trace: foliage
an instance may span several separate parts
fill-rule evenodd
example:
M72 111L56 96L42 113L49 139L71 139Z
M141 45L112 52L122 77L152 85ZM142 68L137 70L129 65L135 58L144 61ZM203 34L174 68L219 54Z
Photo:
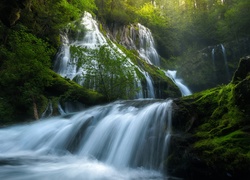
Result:
M48 74L48 70L51 65L51 58L55 51L54 49L49 46L49 44L29 33L24 30L26 29L20 26L20 29L12 31L9 35L8 42L9 42L6 47L2 46L1 57L4 58L4 61L0 72L1 80L0 84L2 93L6 96L9 97L9 101L17 106L22 106L24 107L32 103L35 99L39 98L39 94L43 91L44 87L49 85L50 81L50 77Z
M107 23L113 27L117 25L125 25L136 22L140 22L152 30L159 53L166 59L172 59L171 66L179 68L186 65L187 58L196 65L199 58L193 57L193 53L205 46L225 41L238 40L245 37L249 37L249 20L248 11L250 3L248 0L233 0L227 1L209 0L186 0L182 1L168 0L140 0L136 1L132 0L37 0L28 0L21 6L16 6L16 1L10 2L6 0L1 3L1 15L6 15L4 7L8 5L8 9L17 11L18 20L14 22L17 24L10 29L0 24L1 41L0 62L1 88L0 97L6 99L1 103L0 107L10 107L12 103L17 101L14 106L21 106L21 104L31 103L33 96L39 99L39 95L44 94L44 87L50 85L52 77L47 73L50 68L52 59L55 54L55 50L60 44L60 31L71 22L80 18L85 10L95 13L101 21ZM98 87L99 91L105 93L111 99L132 97L136 90L133 86L132 80L135 76L132 72L133 67L125 68L121 68L126 58L116 57L109 53L107 48L103 48L100 52L93 51L87 56L82 53L82 59L85 59L87 65L93 69L99 68L100 72L89 71L89 76L85 75L87 87L93 88L93 84L90 79L93 79L93 74L96 74L103 87ZM111 76L102 78L102 74L110 71L113 74L117 73L122 75L112 79L120 78L127 86L121 86L114 80L112 88L105 85ZM90 64L94 61L86 61L94 56L100 59L100 65L96 64ZM101 55L107 59L118 59L111 61L102 61ZM122 92L122 96L113 92ZM130 94L124 93L126 89ZM224 112L223 108L217 110ZM113 93L117 97L112 97ZM106 93L110 90L112 93ZM191 78L190 73L188 78ZM182 64L178 66L175 64Z
M144 24L149 26L150 27L155 26L160 27L165 25L166 24L166 20L167 18L163 16L162 15L158 9L151 3L146 3L141 7L136 11L136 12L139 17L139 21Z
M93 12L91 11L96 11L97 9L95 2L95 0L72 0L68 1L68 3L73 5L73 6L77 8L83 13L84 11Z
M195 47L199 50L207 46L217 44L226 41L236 40L242 37L248 37L249 33L247 30L249 26L249 18L248 14L249 4L248 0L229 1L205 0L201 0L197 1L191 0L178 1L172 0L137 1L123 0L110 0L106 1L102 0L95 0L96 4L99 10L98 10L97 15L102 22L110 24L113 27L119 25L127 25L131 23L139 22L151 29L157 45L158 51L163 58L169 58L182 55L190 46Z
M225 9L224 17L223 21L221 21L217 24L219 25L218 32L221 37L225 40L232 40L234 39L239 40L239 38L244 37L249 37L250 34L248 30L250 26L249 25L250 19L249 14L250 2L247 0L242 0L238 1L233 1L233 4L229 4L231 5Z
M84 86L91 89L94 89L106 96L108 100L133 98L136 92L136 88L134 84L135 75L134 68L128 61L126 57L114 49L112 49L108 46L104 45L96 49L88 50L84 48L74 46L70 47L74 57L78 59L78 67L83 67L87 71L83 73L84 82Z
M60 40L59 36L60 30L66 27L68 23L69 23L80 18L85 10L92 11L97 10L93 0L83 0L79 1L73 0L69 1L65 0L49 0L43 1L45 0L38 1L34 0L31 2L31 6L24 9L21 15L21 20L20 18L21 23L28 27L30 31L37 36L49 42L57 48L60 44Z

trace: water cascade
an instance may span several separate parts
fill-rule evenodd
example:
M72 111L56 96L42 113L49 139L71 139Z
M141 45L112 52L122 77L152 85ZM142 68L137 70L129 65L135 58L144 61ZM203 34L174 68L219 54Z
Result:
M224 48L223 44L221 44L221 47L223 55L224 62L226 70L226 73L228 81L230 81L230 77L228 65L227 57L225 47Z
M28 124L6 127L0 129L0 179L10 180L31 180L35 179L40 180L46 179L79 180L83 178L88 180L97 179L117 180L142 179L166 179L167 177L161 173L161 168L167 155L169 141L171 133L171 128L172 100L137 100L133 101L119 101L103 106L94 107L81 112L51 118Z
M60 103L58 103L58 111L60 114L61 115L65 115L66 113L63 109Z
M153 82L150 76L147 72L143 72L144 75L146 79L147 85L147 92L145 96L146 97L151 98L155 98L155 96Z
M168 76L171 80L172 78L172 80L179 88L182 94L182 96L187 96L192 94L190 90L189 90L187 86L182 83L182 79L178 79L176 76L177 71L173 70L171 70L173 71L169 70L165 72L166 76Z
M77 63L78 59L71 57L70 49L71 45L83 47L89 49L96 49L103 45L109 46L111 50L115 48L114 53L118 53L124 57L126 56L120 49L111 42L108 43L106 39L99 30L97 21L92 18L91 14L85 12L85 14L81 21L82 29L86 29L85 35L81 35L82 33L74 40L70 40L67 33L62 36L63 41L63 45L61 49L60 53L58 53L58 57L55 62L55 71L63 76L71 79L75 79L79 84L84 84L84 80L83 75L86 71L85 72L84 66L77 67ZM147 63L152 64L159 66L160 64L159 56L155 48L154 40L150 30L142 25L138 23L138 33L139 39L136 38L135 34L131 29L132 39L130 43L134 44L133 47L137 49L141 58L145 60ZM140 80L137 76L135 72L135 83L137 87L141 88L141 90L136 96L136 98L155 98L155 92L152 79L148 73L144 70L139 67L137 68L145 78L146 82L146 87L142 87ZM178 82L178 87L183 86L180 80L176 80L173 82ZM95 81L96 80L92 79L93 89L95 89ZM137 40L140 42L137 48L135 44ZM128 62L133 65L129 58L127 58ZM183 93L190 94L187 91Z
M72 80L72 79L76 77L81 77L84 72L85 72L84 67L77 67L77 65L78 59L71 56L70 49L71 46L76 46L91 49L96 49L103 45L107 45L108 44L105 38L99 30L98 25L98 24L92 17L90 13L85 12L85 13L81 21L81 29L79 32L79 34L82 34L81 30L86 29L85 35L82 38L80 35L76 38L72 40L68 37L68 32L62 35L62 42L63 44L60 52L59 52L55 62L54 69L55 71L64 77L66 77ZM80 84L84 83L82 78L78 78L78 83Z
M144 26L140 24L138 24L139 32L139 42L140 40L139 47L139 51L138 51L140 56L149 63L152 64L157 65L155 66L160 66L160 59L158 54L155 48L155 45L153 37L150 30Z
M108 42L107 40L99 30L97 21L93 19L90 13L85 12L81 22L82 29L86 29L85 35L81 35L85 33L80 32L77 38L73 40L68 37L68 33L63 34L62 37L63 45L60 52L59 52L55 62L54 68L55 72L59 73L61 76L66 77L72 80L73 79L80 84L84 84L84 79L83 75L86 71L84 66L79 67L77 66L78 62L78 58L73 58L70 52L70 47L73 46L81 47L89 49L97 49L101 46L106 45L110 48L111 52L118 53L119 56L126 57L126 56L116 45L111 42ZM145 77L147 84L147 91L151 91L145 96L143 98L154 98L154 91L151 78L150 78L148 73L146 76L146 72L138 67L138 69ZM131 62L129 58L125 58L127 59L127 64L124 64L124 68L131 66L131 68L135 65ZM136 96L142 99L143 89ZM140 81L135 72L134 72L137 84L141 83L137 81ZM143 52L147 53L144 56L152 54L146 50ZM93 89L95 89L95 81L93 78ZM145 41L145 38L142 40ZM147 32L149 31L144 31ZM151 40L152 42L152 37Z
M212 61L214 69L215 69L215 48L213 48L212 51Z
M42 113L41 118L45 118L50 117L53 113L53 109L51 100L49 100L48 104L44 112Z
M158 54L155 48L155 45L154 40L152 35L151 30L140 24L138 24L139 34L139 42L140 42L138 47L135 45L137 40L135 35L134 28L131 29L130 36L132 37L132 41L130 38L129 43L129 47L134 48L136 48L141 58L145 60L148 64L153 64L158 67L160 66L160 59ZM183 96L189 95L192 93L191 92L188 88L188 87L183 84L181 79L176 79L176 71L167 71L169 72L164 74L168 77L173 80L173 81L179 88L182 93ZM151 78L148 73L143 72L147 82L148 89L152 89L150 91L151 95L148 97L155 97L153 84Z
M141 79L136 79L136 80L135 84L136 82L135 87L137 87L139 89L138 93L136 95L135 99L140 99L144 98L143 93L143 89L142 84L140 80Z

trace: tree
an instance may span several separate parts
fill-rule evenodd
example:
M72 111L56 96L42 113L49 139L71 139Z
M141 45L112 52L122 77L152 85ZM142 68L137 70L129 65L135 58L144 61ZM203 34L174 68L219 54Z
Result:
M10 32L6 46L2 46L1 49L0 57L4 59L4 61L1 67L0 72L1 81L0 82L1 95L9 98L8 101L14 105L17 109L25 111L31 107L33 107L34 116L36 119L38 118L36 104L45 87L49 86L51 78L49 74L49 70L51 66L51 57L55 54L55 50L49 44L44 41L25 31L25 28L21 27L16 31L14 30ZM21 112L24 114L26 112Z
M250 5L250 1L246 0L241 0L237 1L233 1L235 2L232 4L226 1L227 4L224 7L223 19L217 24L219 24L218 29L218 33L222 38L222 40L228 40L226 41L233 40L238 40L242 37L249 37L250 34L248 28L249 30L250 25L249 24L250 20L249 11Z
M83 74L84 84L87 88L94 89L106 96L109 101L122 98L123 99L134 98L136 91L135 82L135 73L133 65L130 64L127 58L122 55L114 49L111 49L108 45L104 45L96 49L90 50L85 48L73 46L71 48L71 52L73 53L73 57L78 58L78 67L82 67L85 71Z

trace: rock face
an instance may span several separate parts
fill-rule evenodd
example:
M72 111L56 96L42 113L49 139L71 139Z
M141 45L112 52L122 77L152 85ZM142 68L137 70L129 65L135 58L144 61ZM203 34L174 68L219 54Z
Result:
M249 75L250 71L250 56L246 56L248 57L245 57L241 59L238 67L234 74L232 81L235 83L239 81L242 81L243 80Z
M250 112L250 106L249 102L250 96L250 56L248 56L241 59L238 68L235 73L233 77L232 83L236 84L235 89L235 102L238 107L244 112Z
M249 100L250 88L250 56L241 59L238 68L235 73L232 81L227 85L214 88L186 97L174 100L175 106L173 121L173 133L171 146L169 151L170 155L166 162L167 169L169 174L186 179L243 179L250 176L250 159L249 155L250 149L250 124L249 120L250 116L250 104Z

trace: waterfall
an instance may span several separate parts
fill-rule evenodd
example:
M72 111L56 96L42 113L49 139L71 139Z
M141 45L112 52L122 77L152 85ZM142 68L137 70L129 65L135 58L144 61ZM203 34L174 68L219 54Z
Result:
M45 118L50 117L53 113L53 109L51 100L49 100L48 104L44 112L42 113L41 118Z
M135 98L136 99L140 99L144 98L143 93L143 88L141 82L141 80L137 78L135 82L135 88L136 86L139 90L136 95Z
M149 98L155 98L155 96L153 82L150 76L147 72L143 72L144 75L146 79L147 85L147 90L146 97Z
M168 146L171 133L172 100L135 100L133 101L118 101L107 105L94 107L81 112L65 115L27 124L6 127L0 129L0 179L10 180L57 179L68 180L72 179L79 180L83 178L89 180L96 179L119 180L140 179L166 179L167 175L162 173L161 170L164 161L167 157Z
M212 51L212 61L214 69L215 69L215 48L213 48Z
M135 86L142 89L137 93L136 98L155 98L155 92L152 79L149 73L137 66L128 58L126 56L121 49L120 49L113 43L105 38L103 34L99 30L97 21L93 19L90 13L85 12L85 13L81 21L81 29L87 30L84 33L80 32L77 38L72 40L68 37L68 33L62 34L63 45L55 61L54 70L61 75L72 80L74 79L78 84L84 85L85 81L84 76L85 74L86 76L88 67L84 64L78 68L78 57L72 57L70 50L70 46L76 46L89 49L99 49L103 45L107 45L112 53L118 54L121 57L126 58L127 62L126 64L123 64L124 68L132 69L135 68L145 77L146 83L145 87L142 87L140 78L138 78L135 69L134 72L135 82ZM153 64L158 67L160 64L160 59L158 54L155 48L154 40L150 30L142 25L138 24L138 40L134 31L131 30L130 33L132 37L130 44L134 44L134 46L130 46L136 48L141 58L145 60L148 64ZM97 90L96 85L98 83L94 77L88 81L89 88L92 88L93 90ZM178 80L174 80L179 84L178 87L182 86L183 91L183 84ZM93 59L93 63L91 64L91 68L98 65L94 65L97 60ZM136 47L136 41L139 42ZM187 93L189 94L186 90L183 94Z
M160 66L160 59L158 54L155 48L155 45L153 37L150 30L144 26L140 24L138 24L139 32L139 41L140 39L139 48L139 53L141 57L141 58L145 59L148 63L153 64L157 66Z
M68 36L68 32L65 32L67 33L61 35L62 37L62 42L63 44L61 49L57 56L54 67L55 66L54 70L58 73L64 77L66 77L72 80L74 78L78 77L77 80L78 83L81 84L84 82L82 75L83 75L85 71L84 66L82 67L77 67L78 58L73 58L70 52L70 47L72 46L76 46L85 48L90 49L96 49L103 45L108 45L107 41L100 31L99 30L97 21L93 19L91 14L87 12L85 12L83 17L81 21L81 27L80 25L81 30L86 30L85 35L82 37L77 37L77 38L70 41ZM79 30L79 35L83 33Z
M173 70L171 70L173 71L169 70L165 72L166 76L168 76L179 88L182 94L182 96L187 96L192 94L190 90L189 90L187 86L182 83L182 79L178 79L176 76L177 71Z
M63 109L60 103L58 103L58 111L60 114L61 115L65 115L66 113Z
M228 65L227 57L225 47L224 48L223 44L221 44L221 47L223 55L224 62L226 70L226 73L228 81L230 81L230 77Z
M113 92L115 88L119 89L119 86L113 85L116 83L110 84L111 80L118 82L119 78L124 76L127 77L132 75L136 81L138 79L135 68L137 68L129 58L127 58L125 53L120 49L112 42L101 33L98 27L98 22L94 19L90 13L85 12L83 17L80 22L80 25L77 26L78 30L77 37L70 37L69 31L62 35L63 45L55 61L54 70L62 76L70 79L75 81L81 85L83 85L90 89L98 91L102 91L103 83L107 87L109 87ZM117 61L117 65L121 71L117 72L114 66L116 66L109 63L110 60ZM126 91L129 92L133 91L133 87L127 85ZM104 54L102 57L98 52ZM100 76L100 69L102 69L102 73ZM100 79L105 78L105 82ZM78 53L73 54L76 50ZM79 53L80 49L81 53Z
M154 40L152 34L150 30L144 26L138 23L139 35L139 46L137 45L138 46L135 45L137 40L135 34L135 29L132 25L131 27L130 34L132 40L127 40L128 44L128 46L137 50L141 58L145 60L148 64L153 64L159 68L160 64L160 59L158 54L155 48L155 45ZM175 71L169 71L169 73L165 73L167 77L169 77L179 88L183 96L189 95L192 93L191 92L188 88L188 87L183 84L181 79L177 79L175 78L177 77L173 76ZM146 79L147 84L147 88L149 91L149 96L147 97L154 98L155 98L154 88L153 86L153 82L149 74L144 72L142 72Z
M73 40L69 38L68 32L62 35L63 45L55 61L54 70L62 76L74 80L79 84L84 85L84 74L86 76L88 67L84 64L80 67L78 67L78 57L72 57L70 50L70 47L73 46L81 47L89 49L99 49L103 45L107 45L111 52L121 57L126 58L127 63L123 63L124 69L132 69L137 68L144 76L146 80L147 85L146 94L143 93L143 88L141 85L140 79L137 76L136 72L134 70L135 83L137 87L141 88L137 95L138 98L155 98L153 83L150 75L143 70L133 64L133 62L128 58L126 56L121 49L120 49L113 43L111 41L109 42L99 30L97 21L93 19L90 13L85 12L85 13L81 21L81 25L79 29L83 29L87 30L84 33L80 32L77 38ZM148 29L141 25L140 26L140 43L142 51L146 54L142 55L151 59L157 59L158 55L156 51L153 46L153 39L151 33ZM93 87L88 87L96 90L96 79L92 79L88 82ZM145 46L149 43L149 47ZM90 61L95 61L94 59Z

